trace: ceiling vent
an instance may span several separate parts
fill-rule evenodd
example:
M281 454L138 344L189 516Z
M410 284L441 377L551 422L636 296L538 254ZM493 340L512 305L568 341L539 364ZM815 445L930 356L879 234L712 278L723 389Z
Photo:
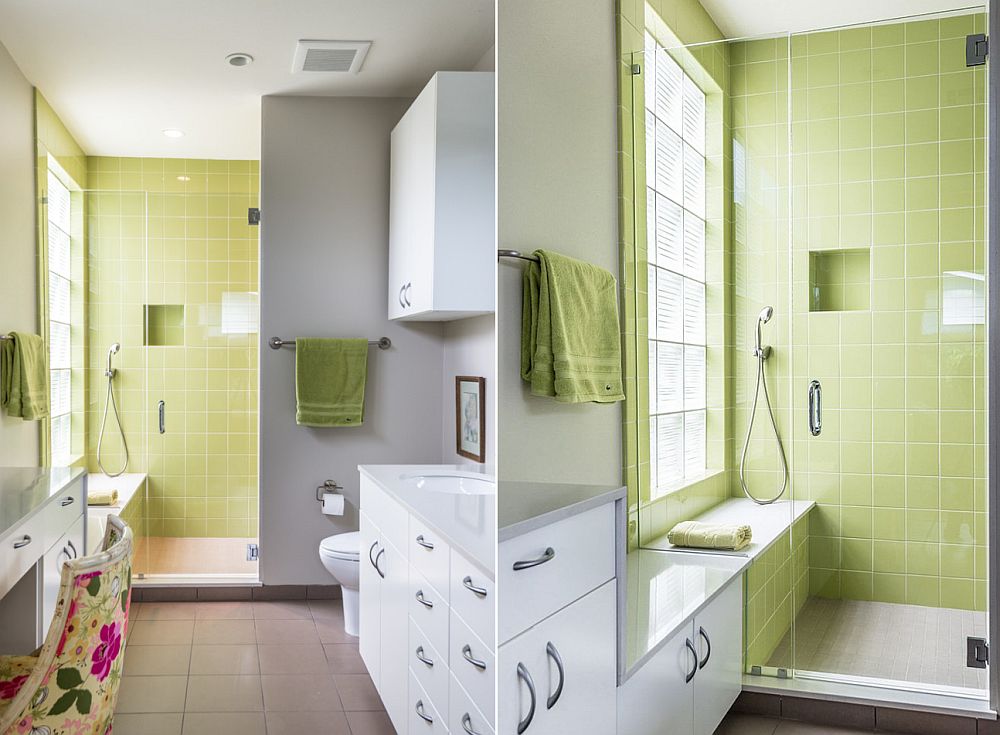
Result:
M355 74L359 72L368 51L371 45L371 41L343 41L301 40L297 43L292 69L293 73L304 72L330 72Z

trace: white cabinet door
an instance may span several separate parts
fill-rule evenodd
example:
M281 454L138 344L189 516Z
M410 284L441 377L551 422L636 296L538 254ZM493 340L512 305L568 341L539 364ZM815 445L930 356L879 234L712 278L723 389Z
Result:
M624 735L662 735L666 733L685 735L692 732L694 725L694 680L687 681L696 667L692 624L688 622L668 640L659 651L625 682L618 690L618 732Z
M376 566L376 559L381 549L378 529L363 510L360 514L360 568L359 591L359 648L360 654L376 687L379 687L379 681L381 658L381 574Z
M524 732L534 735L564 735L568 733L616 733L616 583L611 581L502 646L499 652L499 670L498 735L516 735L519 724L532 716L531 723Z
M382 537L382 554L379 560L379 567L383 575L380 601L381 609L380 673L379 692L386 710L398 733L406 732L408 689L408 648L409 630L407 604L409 585L409 569L406 557L397 548Z
M62 570L64 563L82 555L84 522L81 515L70 529L50 547L43 558L42 581L42 629L47 631L53 617L58 597Z
M737 577L708 607L695 617L693 634L697 637L696 647L699 652L699 669L694 680L694 691L695 735L711 735L715 730L741 691L742 671L742 598L741 577Z

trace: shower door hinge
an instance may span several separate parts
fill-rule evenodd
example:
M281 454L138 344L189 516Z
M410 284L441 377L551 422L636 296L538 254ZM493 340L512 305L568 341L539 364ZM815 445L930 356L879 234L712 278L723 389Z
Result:
M257 561L259 558L259 549L258 544L254 543L247 543L247 553L246 557L247 561Z
M248 225L259 225L260 223L261 213L259 208L248 208Z
M985 638L967 637L967 667L974 668L985 669L989 660L989 649L988 644Z
M641 73L641 66L638 64L635 64L631 65L631 74L634 75L640 75Z
M986 34L971 34L966 37L966 63L967 67L977 66L985 64L988 54L988 39Z

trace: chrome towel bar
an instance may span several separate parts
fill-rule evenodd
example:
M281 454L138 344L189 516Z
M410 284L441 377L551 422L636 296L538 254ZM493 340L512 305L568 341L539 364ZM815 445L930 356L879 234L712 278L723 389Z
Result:
M498 249L498 257L509 257L534 262L540 262L540 259L534 255L526 255L521 253L520 251L508 249Z
M268 339L268 344L272 349L277 350L283 347L287 346L294 349L296 345L295 340L284 340L279 337L274 336ZM369 340L367 344L376 346L380 349L384 350L391 347L391 340L387 337L383 337L377 340Z

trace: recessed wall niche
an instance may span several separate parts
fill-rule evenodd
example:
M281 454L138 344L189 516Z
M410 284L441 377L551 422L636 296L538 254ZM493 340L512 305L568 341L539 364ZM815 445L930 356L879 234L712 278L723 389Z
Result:
M149 346L184 346L184 306L173 304L144 305L144 345Z
M840 249L842 250L810 251L809 274L810 299L809 304L810 311L846 311L871 309L870 251L866 249Z

